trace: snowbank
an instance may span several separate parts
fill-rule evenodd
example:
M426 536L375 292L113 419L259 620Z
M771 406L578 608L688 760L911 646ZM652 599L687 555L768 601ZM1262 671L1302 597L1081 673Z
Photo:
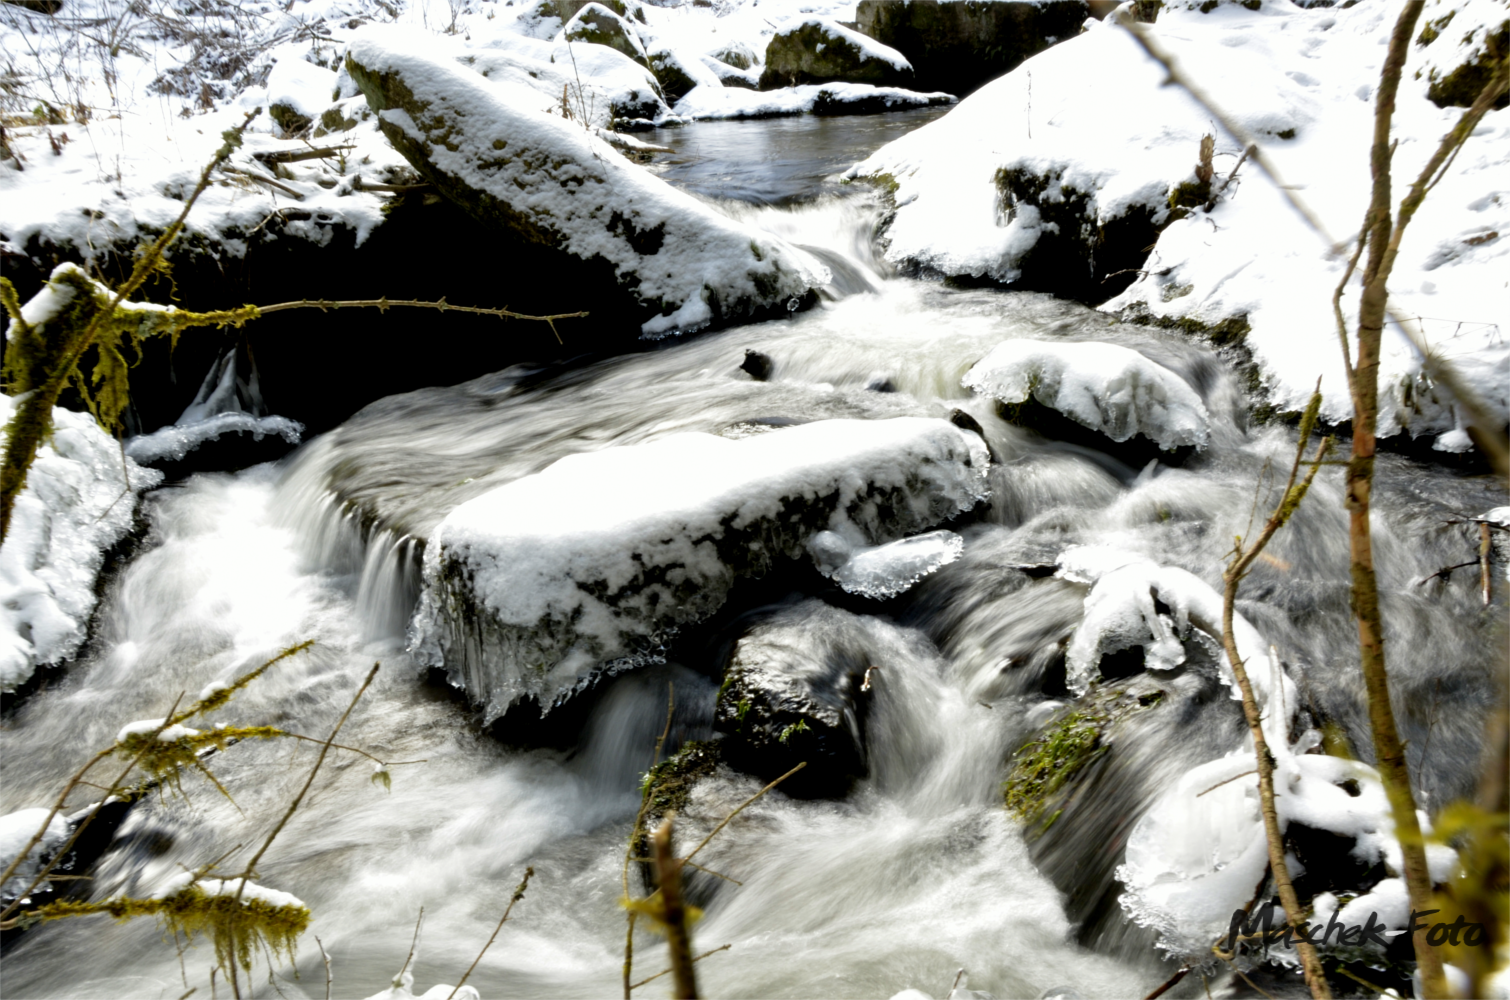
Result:
M762 90L813 83L852 82L886 86L907 86L914 81L913 67L901 53L831 19L809 16L795 18L782 25L768 45L760 86Z
M479 218L538 243L557 247L585 260L605 260L613 266L624 289L637 298L649 316L640 323L643 334L658 337L775 309L795 309L829 278L826 269L806 253L719 214L624 159L609 146L572 123L531 109L532 95L509 83L492 84L458 66L446 48L421 44L390 30L370 29L350 45L347 66L380 116L383 133L437 187Z
M535 697L545 709L592 677L605 662L616 670L655 657L660 639L718 610L737 577L761 576L783 559L801 556L810 537L827 530L874 545L934 526L981 500L989 457L980 438L934 418L901 418L886 420L825 420L737 440L694 433L567 457L537 473L459 505L437 527L426 546L422 600L414 620L412 648L419 662L444 667L494 719L520 697ZM616 484L609 500L601 491L604 482Z
M946 116L884 147L849 173L894 186L897 212L886 234L888 260L905 268L1044 287L1042 276L1078 266L1089 289L1107 272L1108 243L1134 246L1138 232L1158 233L1156 246L1133 284L1101 307L1124 316L1192 330L1216 330L1244 344L1256 360L1270 401L1280 409L1299 410L1322 375L1326 419L1343 420L1351 414L1330 300L1345 267L1249 161L1209 215L1192 194L1201 136L1211 131L1211 115L1178 87L1163 86L1165 73L1115 24L1091 22L1084 34L1047 50L969 97ZM1306 9L1278 0L1265 0L1256 11L1225 3L1209 11L1167 7L1151 31L1190 76L1257 139L1336 237L1358 230L1366 206L1373 91L1396 10L1376 5ZM1510 122L1492 112L1430 197L1407 235L1390 285L1395 309L1418 318L1431 349L1459 368L1504 420L1510 413L1510 345L1501 324L1509 304L1504 280L1510 205L1499 169L1510 155ZM1400 331L1390 328L1381 371L1381 433L1439 434L1440 448L1465 448L1458 413L1420 374L1420 361ZM1413 46L1395 120L1397 191L1415 175L1460 112L1439 108L1427 98L1427 81L1410 79L1432 46ZM1214 164L1217 187L1237 163L1238 140L1219 133ZM1343 300L1350 317L1356 312L1357 279ZM1197 205L1171 212L1171 195Z
M1012 339L997 346L962 378L963 386L1013 405L1025 402L1029 397L1120 443L1139 433L1169 452L1184 446L1204 447L1209 437L1208 414L1197 393L1181 377L1126 347L1098 342L1046 342Z
M0 549L0 690L11 691L28 680L38 665L60 663L74 654L83 641L96 601L95 582L107 550L123 538L131 528L137 495L161 481L161 473L140 466L128 457L123 460L120 445L103 432L90 416L55 407L53 435L39 449L24 490L16 500L8 535ZM15 407L14 398L0 395L0 427L9 422ZM28 318L42 316L40 297L28 304Z

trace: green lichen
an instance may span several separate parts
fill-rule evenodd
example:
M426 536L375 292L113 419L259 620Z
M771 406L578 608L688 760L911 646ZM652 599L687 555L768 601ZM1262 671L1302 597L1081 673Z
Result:
M38 908L32 918L44 921L94 914L108 914L123 922L135 917L154 916L160 921L165 932L192 941L195 936L206 936L213 942L219 967L228 971L237 966L249 973L256 953L284 956L292 963L298 938L307 930L312 915L304 905L276 905L249 895L238 900L234 894L211 894L192 884L165 898L143 899L124 897L95 902L58 901Z
M653 818L683 809L694 785L715 771L722 759L722 747L718 741L688 741L675 755L656 765L646 774L641 787L647 827Z

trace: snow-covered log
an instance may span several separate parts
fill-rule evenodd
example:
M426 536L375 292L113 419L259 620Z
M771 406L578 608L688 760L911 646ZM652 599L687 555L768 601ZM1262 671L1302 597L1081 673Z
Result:
M807 253L722 215L625 160L609 146L571 122L536 111L537 95L505 83L493 84L457 65L444 49L432 49L391 31L372 29L352 43L346 66L379 116L384 135L425 177L474 216L520 238L613 265L621 287L639 303L642 334L654 337L695 330L713 323L795 309L816 299L814 288L827 280L827 270Z
M803 557L808 540L827 530L874 545L932 527L974 506L984 495L988 454L980 438L938 418L898 418L887 420L827 420L735 440L695 433L571 456L542 471L459 505L433 531L425 553L423 594L414 625L414 650L419 661L441 667L495 718L522 696L535 697L544 710L593 677L605 663L613 671L651 660L677 627L705 619L722 605L737 578L763 575L784 559Z

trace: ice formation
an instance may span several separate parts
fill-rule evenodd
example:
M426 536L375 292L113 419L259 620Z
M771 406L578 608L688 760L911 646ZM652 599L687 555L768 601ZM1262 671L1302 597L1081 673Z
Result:
M1129 348L1100 342L1051 342L1021 339L1005 341L992 350L963 377L963 386L1011 404L1026 402L1029 396L1119 443L1139 433L1169 451L1184 446L1204 447L1209 437L1208 414L1199 396L1180 376Z

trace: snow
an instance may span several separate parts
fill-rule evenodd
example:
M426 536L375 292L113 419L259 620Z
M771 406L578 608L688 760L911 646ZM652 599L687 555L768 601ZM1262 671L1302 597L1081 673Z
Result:
M338 77L334 71L308 62L303 57L308 48L306 44L294 42L279 46L270 53L275 62L269 74L267 84L267 98L269 105L285 105L297 113L314 119L331 104Z
M825 420L735 440L699 433L676 434L652 442L575 455L458 506L437 526L425 549L422 598L413 623L411 647L419 661L466 672L463 683L493 719L518 697L533 696L546 708L614 659L645 653L666 630L705 617L721 606L737 575L761 575L776 557L798 555L808 538L826 529L871 544L895 539L969 509L984 496L988 455L980 438L936 418L900 418L884 420ZM616 484L606 504L601 484Z
M571 123L530 109L531 93L509 83L491 84L457 66L448 47L421 43L390 30L367 29L352 43L349 57L372 73L395 74L418 100L431 102L430 126L445 130L445 141L434 140L400 109L383 110L382 121L414 142L428 144L432 172L494 198L544 231L565 250L584 259L602 258L614 265L621 281L644 303L659 303L662 311L642 324L642 333L655 337L699 328L714 315L711 299L727 314L795 299L828 280L827 270L810 255L745 224L731 220L624 159L604 143ZM638 251L631 232L662 234L656 248ZM515 153L500 155L499 136L506 136Z
M1047 50L967 98L946 116L885 146L849 173L895 181L897 214L887 234L886 257L898 266L1012 282L1044 229L1034 204L1005 205L996 187L997 170L1010 167L1047 179L1046 202L1076 194L1087 197L1090 231L1140 206L1165 222L1170 189L1193 178L1201 135L1212 132L1212 116L1178 86L1163 86L1165 74L1121 27L1092 22L1085 33ZM1380 5L1303 9L1281 0L1265 0L1256 12L1226 3L1209 12L1167 6L1150 32L1213 99L1253 134L1336 239L1358 230L1366 207L1372 95L1396 10ZM1351 412L1330 301L1346 261L1303 222L1250 160L1215 209L1172 222L1160 235L1141 277L1101 308L1111 312L1209 324L1244 316L1251 328L1246 338L1272 403L1284 410L1301 410L1321 375L1326 420L1345 420ZM1392 306L1415 320L1432 352L1455 366L1503 421L1510 412L1510 349L1502 322L1510 302L1506 272L1510 200L1502 168L1510 153L1510 122L1490 113L1406 233L1391 283ZM1444 448L1462 447L1461 414L1420 375L1421 359L1393 323L1386 334L1381 372L1381 433L1448 435ZM1411 77L1438 55L1436 46L1413 45L1394 120L1400 143L1394 159L1398 197L1461 112L1437 108L1426 99L1426 80ZM1215 165L1219 179L1232 172L1242 143L1219 131ZM1357 277L1342 301L1350 326L1355 322Z
M390 988L373 995L365 1000L450 1000L480 1000L480 995L477 990L468 985L453 987L448 984L438 984L417 997L412 991L414 980L413 974L406 967Z
M963 386L1010 404L1025 402L1029 396L1120 443L1139 433L1169 452L1183 446L1203 447L1209 438L1208 415L1197 393L1181 377L1130 349L1107 343L1044 342L1018 339L1000 343L963 377Z
M305 907L304 902L292 894L269 888L247 880L233 879L196 878L193 872L181 872L167 879L155 894L154 898L167 898L193 885L206 895L217 896L236 896L239 891L243 904L256 900L273 907Z
M116 736L116 742L123 742L132 736L151 734L159 728L163 727L157 738L161 742L175 742L182 738L200 735L200 731L177 724L164 727L165 718L134 721L123 726Z
M837 110L846 105L863 105L876 110L893 110L953 103L956 99L951 95L937 92L922 93L900 88L880 87L859 83L810 84L770 91L754 91L735 87L699 86L682 98L674 108L677 115L689 119L729 119L785 116Z
M877 546L857 546L838 531L823 531L814 536L808 546L821 572L833 579L847 592L877 599L889 598L905 592L924 577L957 560L963 552L965 542L957 533L942 529Z
M120 445L104 433L90 416L55 407L52 439L40 446L25 488L15 502L8 534L0 551L0 690L11 691L28 680L38 665L62 663L81 646L96 603L95 582L106 551L130 532L137 494L159 483L162 474L122 459ZM0 426L9 422L16 406L14 397L0 396Z
M38 807L19 810L0 816L0 871L7 870L45 822L46 830L41 841L18 867L10 880L0 887L0 897L11 897L25 890L39 871L44 857L50 854L63 844L70 832L70 825L62 815L55 815L48 821L50 809Z

